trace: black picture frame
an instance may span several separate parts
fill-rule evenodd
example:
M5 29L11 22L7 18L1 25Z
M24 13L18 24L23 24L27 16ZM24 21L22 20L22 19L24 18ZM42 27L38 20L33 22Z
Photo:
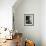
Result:
M34 26L34 14L24 14L24 26Z

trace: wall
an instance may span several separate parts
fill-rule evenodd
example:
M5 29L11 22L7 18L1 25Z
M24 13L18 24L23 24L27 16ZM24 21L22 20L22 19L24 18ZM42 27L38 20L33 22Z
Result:
M0 0L0 27L6 27L10 29L12 29L12 8L13 4L17 1L15 0Z
M0 38L5 38L6 33L7 34L10 35L11 34L7 32L7 33L4 31L3 30L5 29L1 29L2 26L4 28L5 27L9 29L10 30L11 30L13 25L12 24L13 20L12 22L12 14L13 16L12 11L12 7L16 1L17 0L0 0L0 31L1 33L3 31L4 32L0 34Z
M46 46L46 0L42 0L41 3L41 18L40 16L41 20L41 23L40 21L41 25L41 29L40 27L41 31L41 35L42 41L42 46Z
M14 10L14 14L15 18L14 17L15 21L15 28L19 31L17 32L22 32L23 34L24 39L27 39L25 38L33 40L35 42L36 46L41 46L41 35L40 31L41 33L40 28L40 20L39 22L40 18L41 13L40 15L41 11L41 1L39 0L23 0L23 2ZM24 26L24 14L32 14L33 12L34 16L34 26Z

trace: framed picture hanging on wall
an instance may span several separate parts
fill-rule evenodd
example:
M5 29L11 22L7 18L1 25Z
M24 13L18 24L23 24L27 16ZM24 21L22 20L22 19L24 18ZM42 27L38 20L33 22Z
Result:
M24 26L34 26L34 14L24 14Z

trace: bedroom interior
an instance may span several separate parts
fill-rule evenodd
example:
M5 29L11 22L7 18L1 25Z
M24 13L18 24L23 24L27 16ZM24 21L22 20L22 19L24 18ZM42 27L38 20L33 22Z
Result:
M4 0L5 1L1 0L0 3L0 46L46 46L46 35L45 37L46 33L46 1L44 0L6 0L8 1ZM2 15L2 13L3 13L3 14Z

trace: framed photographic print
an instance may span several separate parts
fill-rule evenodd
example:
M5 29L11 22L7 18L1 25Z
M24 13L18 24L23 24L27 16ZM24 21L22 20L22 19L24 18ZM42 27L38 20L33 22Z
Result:
M27 26L34 26L34 14L24 14L24 25Z

